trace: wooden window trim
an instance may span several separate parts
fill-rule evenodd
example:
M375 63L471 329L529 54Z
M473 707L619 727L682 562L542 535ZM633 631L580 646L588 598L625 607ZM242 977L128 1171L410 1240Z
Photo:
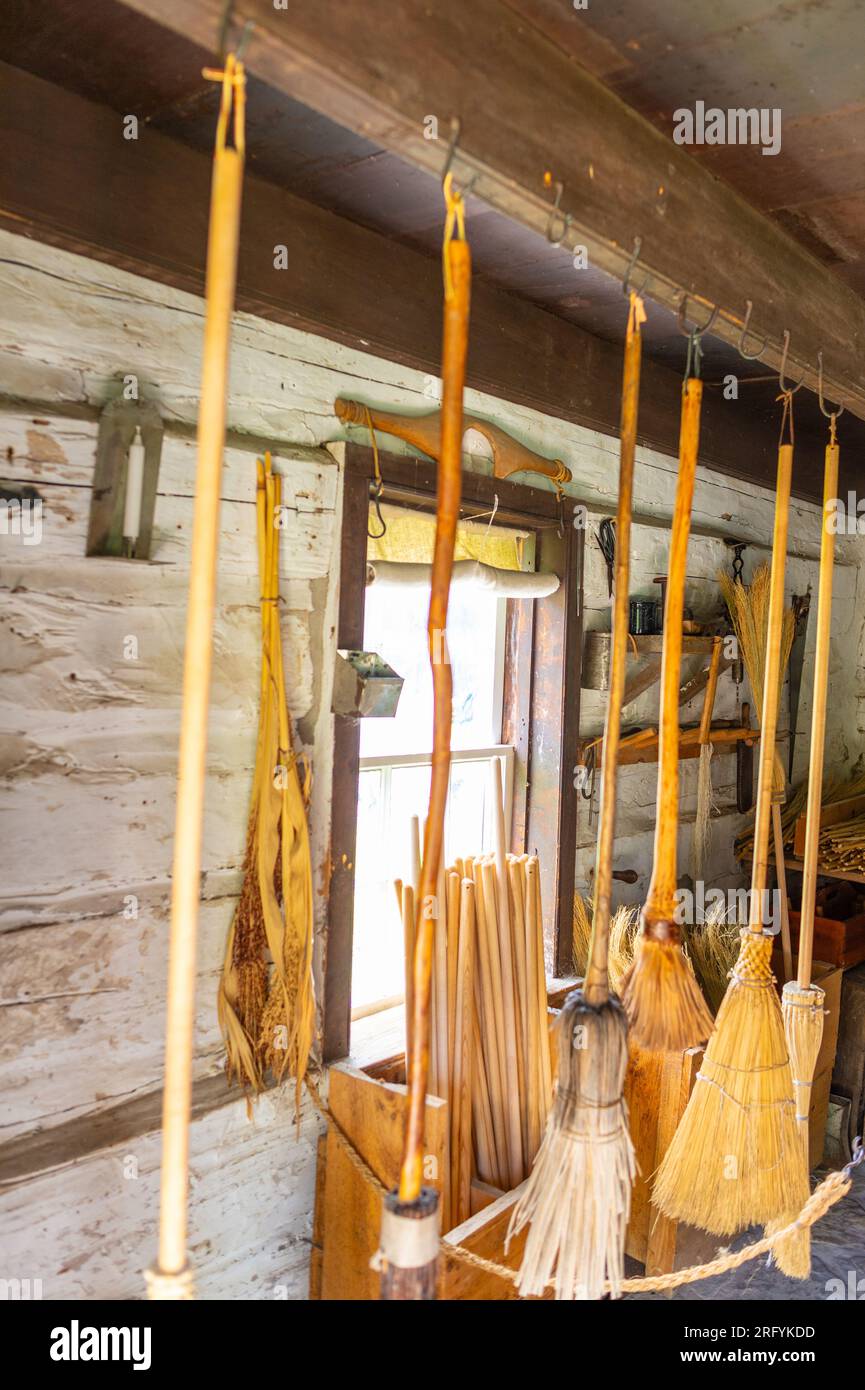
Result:
M572 926L577 830L577 792L574 785L575 752L579 734L584 532L573 525L574 499L566 499L561 537L558 501L552 492L479 474L463 472L463 511L492 509L498 499L496 520L536 531L538 568L554 569L563 579L557 594L529 603L508 602L506 641L519 676L506 692L501 739L517 748L511 845L514 852L538 852L544 871L544 910L549 970L557 976L572 974ZM324 994L324 1060L333 1062L349 1053L354 889L360 732L359 721L335 715L328 928ZM365 610L367 524L370 480L375 476L372 449L349 442L345 451L340 591L337 647L362 648ZM385 500L434 509L437 467L431 460L379 453Z

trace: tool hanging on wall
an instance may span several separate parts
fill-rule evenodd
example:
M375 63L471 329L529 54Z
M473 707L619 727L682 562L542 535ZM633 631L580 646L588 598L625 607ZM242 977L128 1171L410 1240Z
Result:
M711 725L720 665L722 638L716 635L713 639L712 651L700 727L700 748L697 799L692 852L694 881L704 881L708 861L711 833L711 816L714 805L712 782L712 756Z
M767 883L769 830L776 754L775 750L784 609L784 582L793 455L792 389L785 384L782 365L780 379L783 407L778 463L753 860L748 928L742 930L740 951L689 1101L654 1185L653 1201L667 1218L684 1221L719 1235L730 1235L754 1223L768 1225L780 1218L792 1218L809 1195L803 1173L792 1081L779 999L775 991L771 967L773 932L764 923L764 891Z
M351 399L337 398L334 403L334 412L344 423L362 425L404 440L437 461L441 460L445 434L444 407L419 416L404 415L373 408ZM468 415L463 416L463 431L475 430L486 438L492 449L493 477L503 479L519 472L538 474L547 477L559 488L572 480L572 473L561 460L545 458L531 450L493 423Z
M613 594L613 584L616 553L616 526L612 518L604 518L600 523L596 538L604 560L606 568L608 588L608 595L612 600Z
M803 878L796 980L787 980L782 991L782 1011L792 1071L805 1186L809 1175L809 1113L813 1076L823 1036L825 993L811 978L829 668L835 534L830 520L833 501L838 494L839 448L835 434L839 412L826 411L822 397L822 354L819 360L818 394L820 409L829 418L829 438L825 451L823 504L815 660ZM810 1233L805 1231L777 1246L774 1254L779 1267L791 1277L807 1278L810 1272Z
M623 1091L628 1056L626 1016L618 999L610 994L608 961L610 932L618 754L628 641L630 535L644 309L640 296L631 291L623 372L619 485L609 689L602 757L602 782L593 921L586 976L582 987L567 995L557 1023L559 1070L557 1091L535 1167L511 1220L508 1238L530 1222L518 1285L522 1295L541 1295L549 1279L555 1277L557 1299L600 1299L608 1277L616 1297L623 1274L624 1243L636 1166Z
M469 321L471 258L465 235L463 200L448 173L443 186L447 210L443 247L444 309L442 356L442 400L436 523L428 623L429 653L433 686L433 744L430 788L416 916L411 1043L406 1129L399 1187L384 1198L378 1266L382 1271L381 1296L382 1300L431 1300L435 1297L439 1220L437 1191L422 1186L424 1123L430 1042L430 998L435 926L449 774L452 715L452 677L445 644L449 592L461 492L461 446L464 429L463 404Z
M677 847L679 780L679 689L681 669L686 563L699 440L702 383L700 379L700 333L691 332L682 395L678 479L670 543L665 605L661 685L656 825L653 869L642 917L642 928L633 966L625 979L622 997L631 1027L631 1036L639 1046L652 1050L682 1050L706 1039L712 1028L711 1014L681 951L681 929L675 920L677 880Z
M788 758L788 778L792 783L795 757L798 717L811 597L810 586L804 595L792 595L792 607L794 618L794 633L789 662L789 735Z
M220 487L225 434L231 319L234 305L244 158L245 72L231 53L220 71L205 70L204 76L223 85L216 133L206 269L206 308L198 430L197 465L185 648L173 865L169 954L159 1241L157 1264L146 1273L148 1297L158 1300L181 1300L193 1298L193 1280L186 1253L189 1128L191 1100L197 927L208 714L218 550ZM227 144L229 121L233 117L233 147Z
M257 464L256 502L261 593L262 653L259 728L242 889L229 933L218 997L218 1016L226 1047L226 1073L254 1091L263 1089L268 1068L279 1082L287 1075L294 1077L297 1115L314 1032L312 865L306 813L309 789L309 774L302 789L288 721L279 615L278 570L282 478L273 471L269 453Z

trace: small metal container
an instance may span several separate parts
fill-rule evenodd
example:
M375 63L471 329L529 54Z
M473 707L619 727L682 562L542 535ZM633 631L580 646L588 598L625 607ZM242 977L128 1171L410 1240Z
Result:
M395 716L404 681L377 653L357 650L338 649L334 677L332 712L339 715L360 718L386 718Z
M658 620L659 603L656 599L640 598L630 599L629 610L629 630L632 635L654 635L659 631Z

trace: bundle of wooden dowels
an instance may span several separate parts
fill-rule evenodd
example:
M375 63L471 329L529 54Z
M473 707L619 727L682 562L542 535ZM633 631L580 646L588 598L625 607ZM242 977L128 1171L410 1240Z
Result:
M539 870L536 857L506 854L499 767L494 763L493 799L496 810L496 853L457 859L440 873L437 899L430 1046L429 1092L448 1101L450 1125L450 1171L443 1180L445 1230L470 1216L472 1176L507 1191L526 1178L541 1142L552 1092ZM417 888L420 865L420 826L412 820L412 884L395 883L405 933L407 1058L410 1052L411 989Z

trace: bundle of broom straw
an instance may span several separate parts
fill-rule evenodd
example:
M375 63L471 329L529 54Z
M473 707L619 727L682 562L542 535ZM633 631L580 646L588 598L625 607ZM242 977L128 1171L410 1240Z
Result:
M763 710L767 653L771 572L769 564L763 564L755 570L750 585L744 585L723 571L718 574L719 585L731 619L753 695L756 710ZM793 607L784 609L780 632L780 656L778 666L778 690L783 683L795 633L795 620ZM773 767L773 796L783 795L786 783L783 765L776 749Z
M278 511L281 501L281 480L267 453L264 463L258 460L256 501L261 602L262 665L257 749L241 892L229 933L218 995L218 1016L225 1042L227 1076L255 1092L262 1090L268 1068L280 1082L287 1074L295 1078L297 1110L312 1044L314 1027L312 870L306 813L309 784L308 772L302 787L288 721L278 606Z
M441 872L438 899L444 906L435 921L430 1030L429 1092L448 1101L450 1121L450 1170L443 1183L443 1225L458 1225L471 1214L471 1175L505 1190L519 1185L530 1171L541 1140L552 1095L552 1068L549 1039L539 870L537 858L504 853L502 820L499 812L496 853L458 858ZM415 885L396 881L405 934L407 983L412 976ZM494 772L493 793L500 807L500 778ZM412 846L419 845L417 820L412 825ZM416 879L420 868L416 858L411 872ZM413 1043L408 1035L407 1057Z

